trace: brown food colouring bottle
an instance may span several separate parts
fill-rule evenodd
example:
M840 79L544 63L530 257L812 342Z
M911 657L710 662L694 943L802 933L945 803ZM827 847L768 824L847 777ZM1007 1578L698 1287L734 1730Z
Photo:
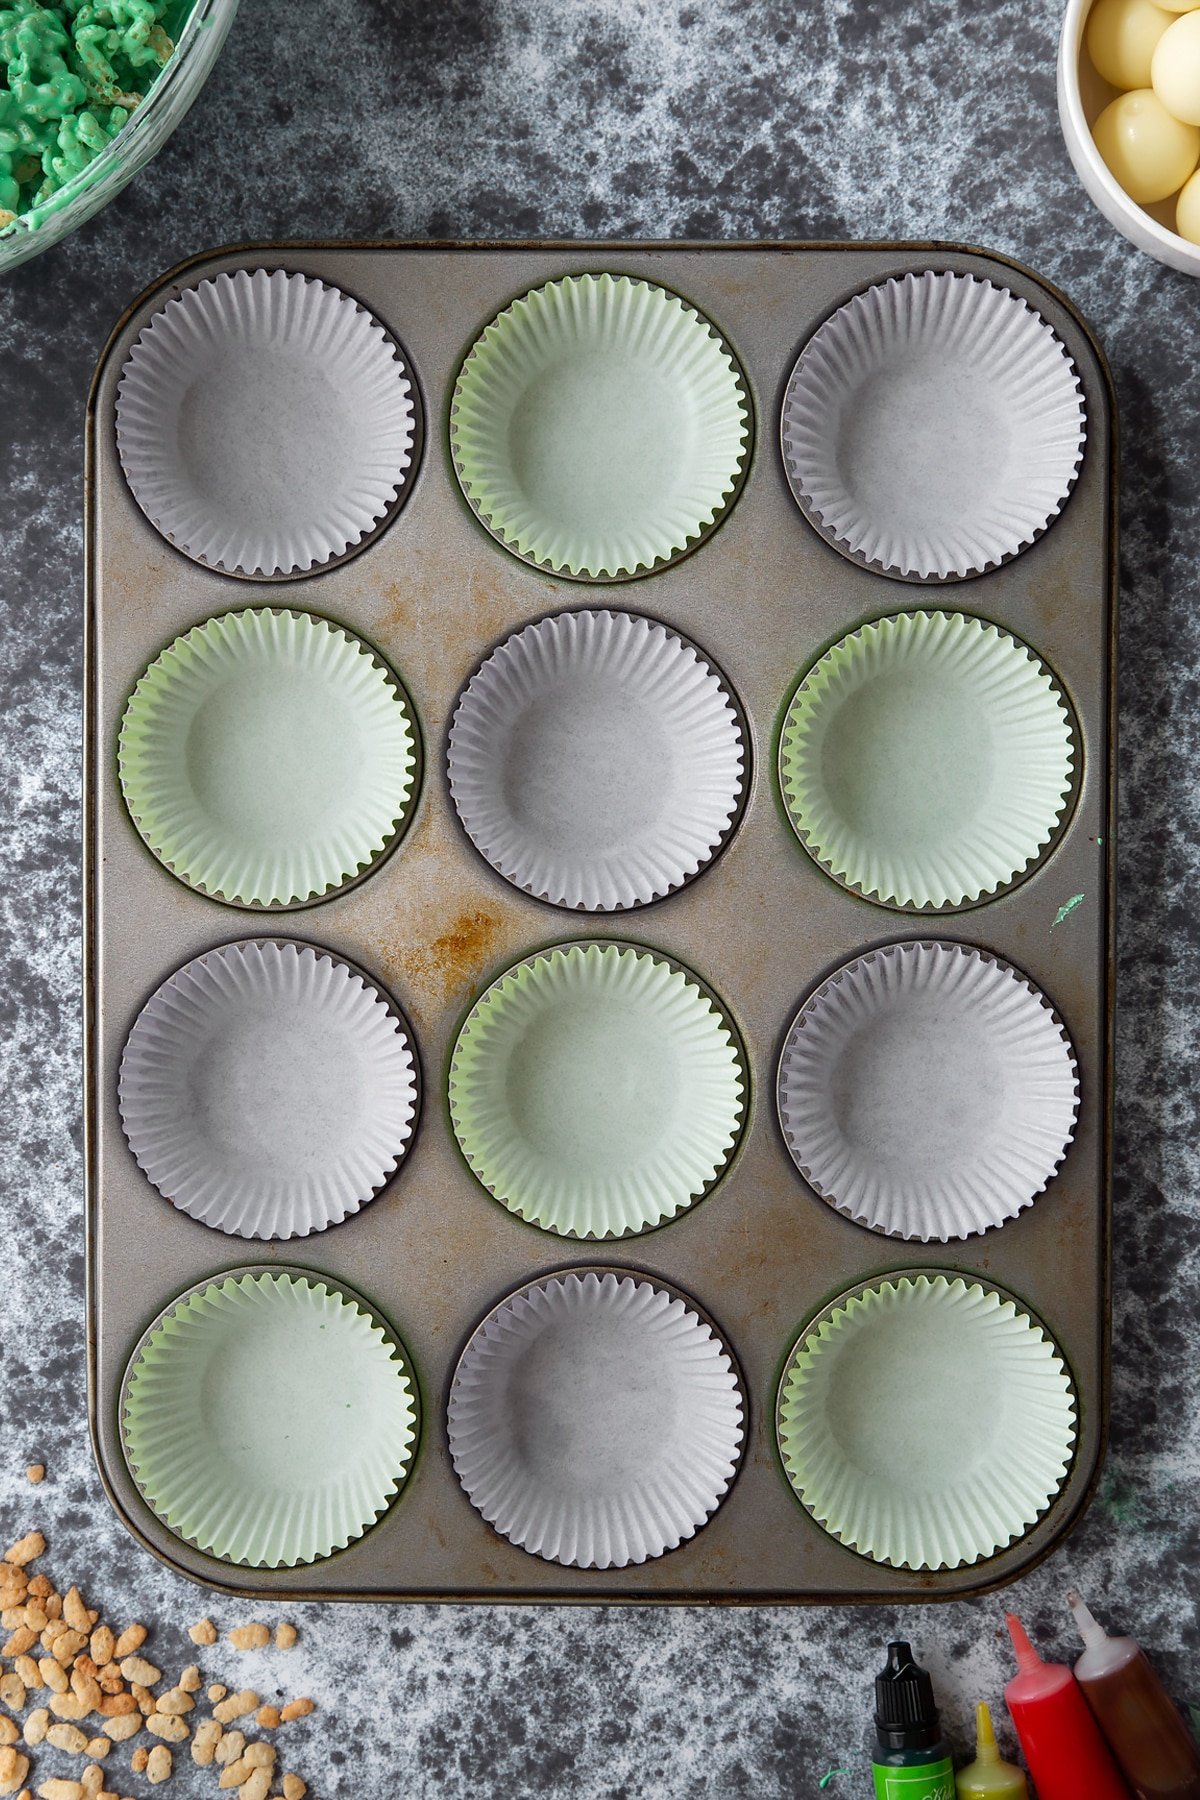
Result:
M1073 1591L1067 1598L1086 1647L1074 1670L1085 1698L1137 1800L1200 1800L1200 1752L1159 1678L1135 1640L1128 1637L1111 1638L1094 1619L1079 1594Z

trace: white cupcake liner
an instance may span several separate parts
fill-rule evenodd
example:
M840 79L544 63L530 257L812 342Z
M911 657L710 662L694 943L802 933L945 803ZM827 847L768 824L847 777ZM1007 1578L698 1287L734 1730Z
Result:
M883 1234L928 1242L963 1238L1001 1224L1032 1203L1061 1165L1073 1136L1078 1107L1078 1070L1068 1037L1045 997L1018 972L975 948L952 942L905 942L882 947L850 962L821 984L802 1006L785 1039L778 1077L778 1113L789 1150L800 1172L816 1192L856 1222Z
M117 448L134 498L156 529L185 554L216 570L258 577L308 573L360 544L387 515L409 476L417 422L415 391L395 343L376 319L347 294L304 275L258 269L208 278L169 301L140 333L121 374L116 409Z
M1053 675L1028 646L984 620L960 613L913 611L873 621L838 642L808 670L789 705L780 740L780 775L785 806L796 834L814 859L844 885L884 905L940 911L973 904L1020 879L1046 856L1057 839L1073 797L1080 752L1070 709Z
M161 1314L132 1354L122 1390L119 1421L126 1460L145 1501L175 1534L216 1558L252 1567L289 1568L324 1558L361 1537L391 1505L411 1472L419 1428L419 1395L404 1346L360 1298L304 1270L234 1270L182 1295Z
M355 881L389 851L410 819L420 767L419 742L409 703L393 671L362 641L317 615L267 608L249 608L209 620L174 641L142 674L124 713L118 743L119 780L131 817L151 851L179 880L217 899L252 909L305 905Z
M782 416L783 455L790 485L801 509L820 533L851 557L887 575L916 580L960 579L1000 564L1031 544L1062 510L1077 477L1085 440L1084 401L1075 365L1051 327L1019 296L975 276L929 271L888 280L857 295L825 321L804 348L787 385Z
M510 551L537 566L581 580L619 580L650 572L677 559L712 530L733 502L748 459L752 426L747 388L731 353L708 320L670 291L647 282L604 273L565 277L529 291L493 319L473 345L457 377L450 409L450 448L462 491L484 525Z
M452 797L466 831L485 858L512 884L552 904L590 911L617 910L645 904L678 889L708 863L729 834L745 790L746 740L741 720L721 674L691 644L652 620L625 612L589 610L550 616L512 635L478 668L459 700L450 732L448 764Z
M836 1302L807 1327L788 1358L781 1383L776 1429L786 1475L804 1506L827 1532L872 1561L918 1570L962 1567L995 1555L1033 1528L1059 1493L1072 1463L1076 1436L1076 1397L1065 1362L1043 1326L1011 1298L953 1274L889 1275Z
M583 1568L620 1568L662 1555L693 1536L716 1510L736 1474L743 1442L744 1409L739 1375L731 1354L693 1305L672 1291L629 1272L591 1272L553 1277L510 1295L482 1321L462 1355L451 1386L447 1437L454 1466L470 1502L502 1536L546 1560Z
M455 1044L449 1075L450 1118L461 1149L476 1177L507 1209L544 1230L571 1237L615 1237L653 1229L689 1207L711 1189L729 1165L746 1117L745 1057L728 1015L690 972L642 948L612 943L575 944L555 947L517 964L492 984L472 1009Z
M306 944L261 939L233 944L193 959L163 983L141 1010L127 1040L120 1067L118 1108L132 1153L152 1184L180 1210L212 1227L243 1238L284 1239L323 1230L360 1210L392 1175L412 1140L418 1096L418 1070L411 1035L387 996L347 964Z

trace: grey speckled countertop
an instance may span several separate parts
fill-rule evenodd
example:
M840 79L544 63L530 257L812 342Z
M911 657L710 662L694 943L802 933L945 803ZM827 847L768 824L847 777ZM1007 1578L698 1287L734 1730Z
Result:
M247 0L211 84L161 157L92 225L0 285L0 598L0 910L3 1106L0 1262L0 1536L43 1525L53 1574L78 1581L113 1615L153 1621L155 1660L176 1669L206 1598L133 1545L107 1509L85 1431L81 1134L79 864L83 411L91 368L118 313L155 274L182 257L232 238L514 236L937 238L1012 253L1064 288L1094 324L1112 362L1123 417L1121 783L1114 1406L1109 1461L1095 1504L1067 1546L1010 1592L1034 1632L1067 1650L1061 1594L1072 1579L1150 1646L1176 1698L1200 1703L1196 1598L1200 1559L1200 1121L1197 1116L1200 823L1200 286L1144 258L1109 228L1078 189L1058 132L1053 89L1058 0L801 0L573 0L329 0L320 8ZM286 1741L315 1796L769 1796L865 1794L868 1681L889 1633L909 1634L933 1670L951 1733L965 1746L970 1701L998 1694L1008 1666L995 1599L905 1610L554 1610L292 1607L303 1641L287 1660L210 1654L211 1676L311 1692L321 1710ZM212 1774L182 1759L168 1796L213 1793ZM147 1793L120 1749L109 1786ZM214 1603L224 1624L266 1609ZM50 1469L36 1492L22 1474L35 1457ZM69 1759L44 1756L38 1779Z

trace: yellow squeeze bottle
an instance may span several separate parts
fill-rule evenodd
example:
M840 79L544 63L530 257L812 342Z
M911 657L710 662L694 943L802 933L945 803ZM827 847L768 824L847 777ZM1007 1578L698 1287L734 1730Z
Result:
M977 1739L975 1760L956 1775L957 1800L1028 1800L1028 1789L1025 1774L1019 1767L1000 1758L988 1705L981 1701L976 1708Z

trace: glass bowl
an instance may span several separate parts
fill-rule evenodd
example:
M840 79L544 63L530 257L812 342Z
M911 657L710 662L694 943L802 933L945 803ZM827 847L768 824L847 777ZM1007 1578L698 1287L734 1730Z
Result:
M194 0L170 59L124 127L83 171L45 202L21 216L0 238L0 274L13 268L64 238L106 205L159 150L182 119L208 77L237 10L238 0Z

